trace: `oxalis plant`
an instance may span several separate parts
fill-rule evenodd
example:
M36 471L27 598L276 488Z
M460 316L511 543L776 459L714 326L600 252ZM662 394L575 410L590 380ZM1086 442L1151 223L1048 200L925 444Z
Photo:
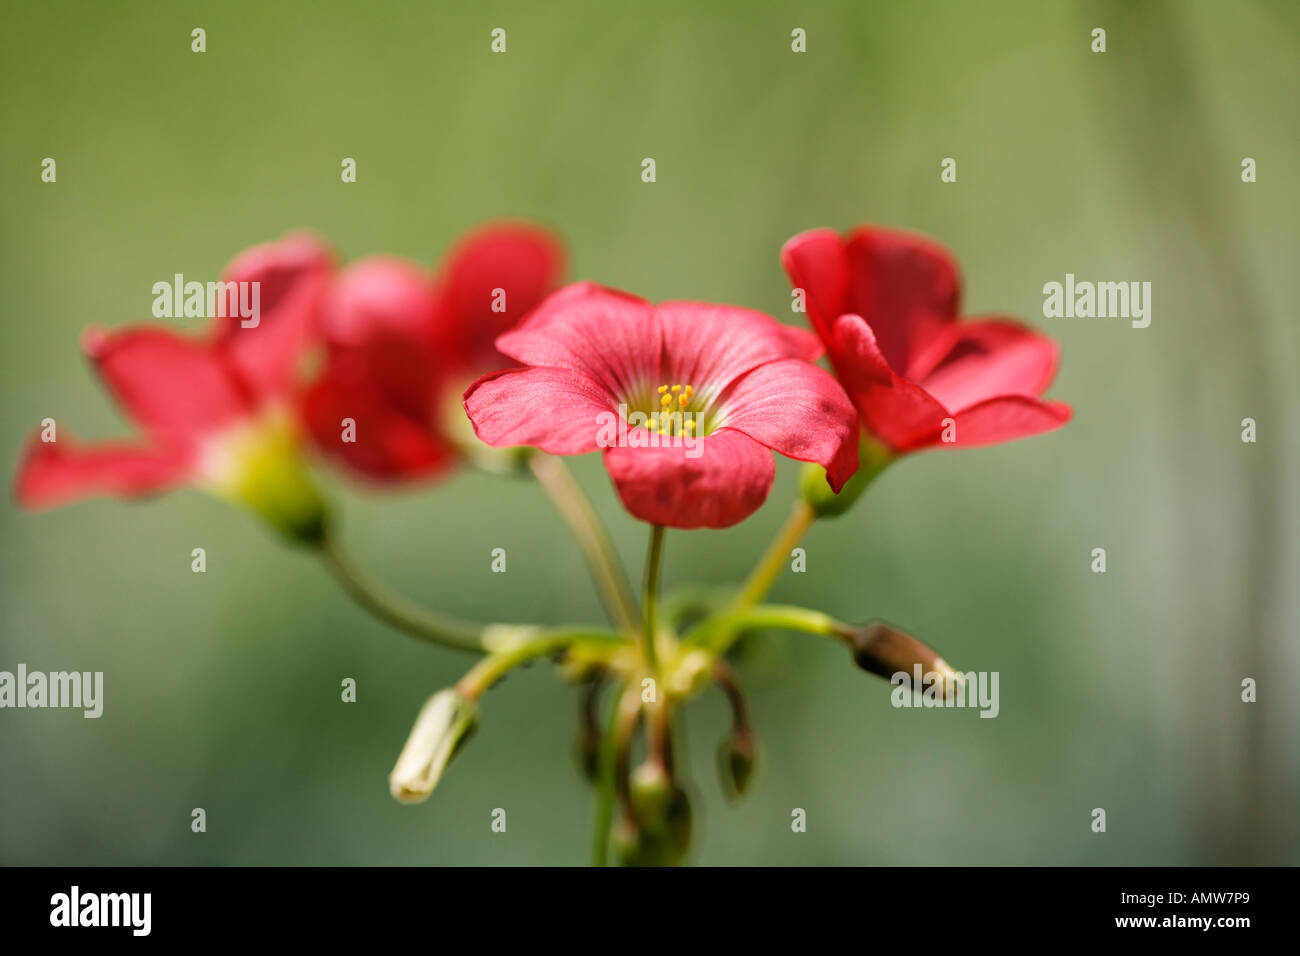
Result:
M552 659L563 678L581 686L579 754L596 793L592 863L675 864L687 858L692 811L675 748L687 701L716 684L729 702L733 726L719 753L722 783L732 798L744 794L756 763L756 735L728 652L747 631L781 629L826 637L847 646L859 668L905 685L919 669L944 696L963 693L963 678L927 645L889 624L843 622L814 608L764 603L769 589L812 524L843 516L891 463L917 450L997 443L1057 428L1070 418L1069 406L1042 399L1059 363L1055 342L1005 317L960 319L960 278L951 254L923 237L878 227L803 232L786 243L780 256L811 332L736 306L679 301L656 304L588 282L559 287L565 261L558 239L538 227L501 223L465 236L434 273L396 257L375 256L339 269L329 248L314 236L297 234L240 253L217 284L177 290L214 318L210 334L198 340L156 326L86 332L84 350L141 435L134 441L83 445L47 418L26 449L14 486L20 504L44 508L102 492L131 498L191 484L252 510L288 540L313 551L358 604L401 632L478 658L458 682L428 698L390 775L391 793L404 803L426 800L477 726L481 699L510 670L540 658ZM337 519L310 476L311 458L379 486L433 480L459 465L530 473L548 493L579 543L610 619L607 625L478 624L420 608L388 593L358 570L340 544ZM748 518L765 501L776 473L772 451L806 463L792 512L746 579L735 588L658 593L667 529L727 528ZM599 520L562 458L599 451L622 506L649 528L639 597ZM308 353L321 353L314 374L302 376Z

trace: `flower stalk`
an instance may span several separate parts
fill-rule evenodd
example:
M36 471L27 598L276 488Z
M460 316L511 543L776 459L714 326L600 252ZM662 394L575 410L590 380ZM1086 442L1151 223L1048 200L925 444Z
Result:
M733 801L739 800L746 792L753 773L757 757L757 740L747 704L737 676L725 659L719 659L714 666L713 679L725 696L732 714L732 730L720 747L718 754L719 772L725 793Z
M643 594L643 650L647 666L653 676L657 676L658 669L656 606L665 527L657 524L652 526L647 556Z
M620 687L612 699L609 718L602 745L599 783L592 844L591 865L601 867L607 865L615 799L621 792L626 799L626 775L620 773L620 767L626 769L626 755L632 739L640 709L639 689L635 682L630 681Z
M480 660L463 676L456 686L457 690L468 699L477 700L511 670L541 657L559 654L576 644L587 645L588 649L615 648L622 644L621 636L605 631L581 628L562 628L546 629L528 626L494 625L484 629L484 644L497 649Z
M343 588L360 606L398 630L426 642L462 651L481 653L487 650L483 640L482 629L471 624L424 609L388 591L361 571L342 549L334 535L326 533L319 542L319 553L326 566Z
M612 621L619 630L631 635L636 633L638 617L635 600L628 579L607 532L583 490L560 458L538 452L529 456L529 468L550 498L578 541L598 590Z

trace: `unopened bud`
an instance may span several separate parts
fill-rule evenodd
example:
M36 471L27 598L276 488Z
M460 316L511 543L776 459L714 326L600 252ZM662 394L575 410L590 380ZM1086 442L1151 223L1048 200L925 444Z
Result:
M632 772L629 782L629 797L638 823L642 830L659 831L665 826L673 789L671 778L662 763L656 760L647 760Z
M674 789L667 812L667 861L669 865L678 865L684 860L691 845L692 831L692 810L688 795L685 789L679 786Z
M389 777L390 791L397 800L408 803L421 802L429 796L452 758L472 733L476 724L477 704L450 687L432 696L421 709L411 733Z
M847 635L857 667L889 680L896 674L905 672L910 678L918 669L922 673L936 673L942 676L945 688L950 688L963 679L935 650L913 637L882 622L873 622L863 627L854 629Z
M622 816L615 826L612 834L615 853L620 865L627 866L649 865L643 843L641 832L629 818Z
M637 825L625 817L615 830L615 841L620 860L626 866L676 866L684 860L689 849L691 836L691 809L688 796L682 787L674 787L668 797L663 818L657 828Z
M740 799L745 793L753 774L756 761L756 746L753 734L747 731L733 731L730 737L722 742L718 751L719 772L724 792L733 801Z

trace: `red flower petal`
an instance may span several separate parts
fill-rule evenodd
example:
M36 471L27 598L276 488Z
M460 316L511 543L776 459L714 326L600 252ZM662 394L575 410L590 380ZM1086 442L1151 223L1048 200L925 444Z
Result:
M810 321L828 346L832 364L858 411L863 426L897 453L943 443L945 418L957 425L956 445L983 444L1032 434L1059 425L1069 418L1069 407L1036 399L1051 383L1060 355L1055 342L1014 322L992 318L963 325L958 322L961 282L955 262L947 250L927 238L901 231L862 226L842 239L830 230L818 229L795 236L782 248L782 261L794 285L806 290Z
M431 277L415 263L393 256L371 256L348 267L334 280L323 314L323 331L329 351L326 376L355 390L370 390L369 405L383 400L392 406L392 412L417 422L430 420L436 395L446 373L435 355L435 329L436 297Z
M506 223L484 227L465 237L440 266L439 305L436 318L442 362L477 371L506 364L494 347L495 338L514 327L558 285L565 268L563 247L557 236L546 230L530 225ZM494 311L497 289L504 290L504 311Z
M246 385L229 370L220 352L162 329L139 327L112 333L89 329L82 343L108 387L131 418L160 440L193 446L201 437L249 414L254 403Z
M183 483L190 475L191 457L179 450L167 451L119 443L77 446L65 436L62 440L46 443L36 437L29 443L17 472L14 489L15 498L22 507L36 508L53 507L71 500L98 494L138 496L161 491Z
M1041 400L1030 396L1008 395L989 399L955 414L956 426L952 445L967 447L998 443L1046 432L1064 425L1072 416L1072 409L1065 403Z
M924 389L894 373L878 347L872 328L858 315L844 315L835 322L831 354L838 375L868 431L896 452L912 450L939 438L943 420L949 416L948 411Z
M318 315L333 266L332 255L324 242L309 234L299 233L243 251L226 267L223 282L258 282L258 324L245 327L239 315L216 319L215 341L228 355L230 362L260 396L283 395L292 390L298 364L317 331Z
M455 442L444 433L442 400L460 393L463 383L482 370L483 363L506 364L491 344L499 331L517 322L554 285L563 263L559 243L547 232L527 226L502 225L483 229L462 241L450 255L438 280L414 263L393 256L372 256L345 270L332 285L323 320L329 364L308 393L303 407L315 440L326 452L374 479L424 476L458 458ZM341 442L339 421L349 417L357 422L357 442ZM498 288L505 292L504 311L493 311Z
M358 473L371 479L387 481L423 477L440 471L457 461L457 452L424 421L407 416L365 383L355 386L324 375L308 389L301 403L303 419L317 447L325 454L343 462ZM344 441L344 418L354 422L354 441Z
M961 284L955 261L946 249L925 237L901 231L868 227L855 230L847 238L845 252L849 280L846 311L860 315L870 324L883 355L893 370L909 380L920 381L949 350L958 315Z
M822 228L804 232L787 241L781 252L782 263L794 287L805 290L807 316L818 335L825 341L830 342L834 320L840 315L853 310L848 307L849 276L843 238L833 230Z
M499 350L522 365L558 367L578 372L604 387L610 394L623 400L641 390L659 384L662 344L659 325L652 320L652 306L644 300L590 283L579 283L567 287L547 298L519 328L496 339Z
M785 359L754 368L730 386L719 401L720 427L738 429L765 446L797 460L815 462L826 468L830 485L837 492L858 468L858 414L835 378L821 368L799 360Z
M697 448L673 447L646 448L620 447L607 449L604 462L626 509L640 520L682 529L728 527L745 519L762 504L770 490L776 472L771 451L740 431L723 428L697 440ZM699 457L688 457L697 451Z
M322 315L322 332L328 346L341 349L364 349L377 338L398 338L432 348L435 339L433 325L436 302L435 287L431 275L415 262L396 256L374 255L361 259L343 269L330 286L328 303Z
M479 379L465 392L464 405L478 437L491 446L531 445L556 455L583 454L600 448L602 428L608 433L610 423L617 423L617 399L598 383L582 374L565 368L535 367L491 373Z
M702 402L710 400L741 375L764 363L781 359L798 358L810 363L821 356L823 348L817 337L804 330L782 325L766 314L739 307L689 302L665 302L654 307L654 317L660 326L667 365L658 384L691 384Z
M984 320L961 324L959 338L951 351L922 382L925 389L949 409L964 409L990 397L1012 394L1039 395L1048 388L1059 364L1059 348L1054 341L1018 323L1004 320Z

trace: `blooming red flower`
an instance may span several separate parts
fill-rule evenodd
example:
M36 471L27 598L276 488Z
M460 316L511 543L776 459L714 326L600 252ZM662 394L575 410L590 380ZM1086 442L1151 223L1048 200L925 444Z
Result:
M578 283L551 295L518 329L498 337L496 347L523 367L486 374L465 391L464 406L479 438L493 446L532 445L552 454L574 455L603 449L606 467L627 510L644 521L678 528L727 527L745 519L765 501L775 474L771 451L826 466L829 484L837 491L857 468L856 417L846 396L830 374L811 364L822 352L816 337L744 308L688 302L652 303L589 283Z
M874 227L859 227L844 237L827 228L797 234L782 247L782 262L794 286L805 291L808 315L867 431L897 454L943 444L970 446L1001 442L1058 428L1072 417L1069 405L1039 398L1052 381L1060 359L1056 342L1010 319L985 317L959 323L961 283L955 261L946 249L921 236Z
M563 270L563 251L558 239L545 230L523 225L503 224L484 228L462 239L439 271L431 274L413 262L390 256L369 257L345 269L335 281L323 313L323 333L327 350L326 366L304 396L304 414L318 447L360 475L379 482L410 479L434 474L458 460L462 441L473 441L459 399L466 385L483 372L509 363L492 345L497 336L515 325L557 285ZM345 419L354 424L345 436Z
M16 475L15 496L24 507L48 507L95 494L138 496L192 483L253 506L289 533L312 533L320 504L296 465L294 420L291 410L297 364L312 337L317 313L333 262L327 249L312 236L295 235L242 252L226 269L222 282L259 282L260 316L246 327L238 315L217 320L208 341L181 336L166 328L138 326L111 333L92 327L83 336L84 349L128 416L144 430L143 441L80 445L57 426L52 440L32 437Z

